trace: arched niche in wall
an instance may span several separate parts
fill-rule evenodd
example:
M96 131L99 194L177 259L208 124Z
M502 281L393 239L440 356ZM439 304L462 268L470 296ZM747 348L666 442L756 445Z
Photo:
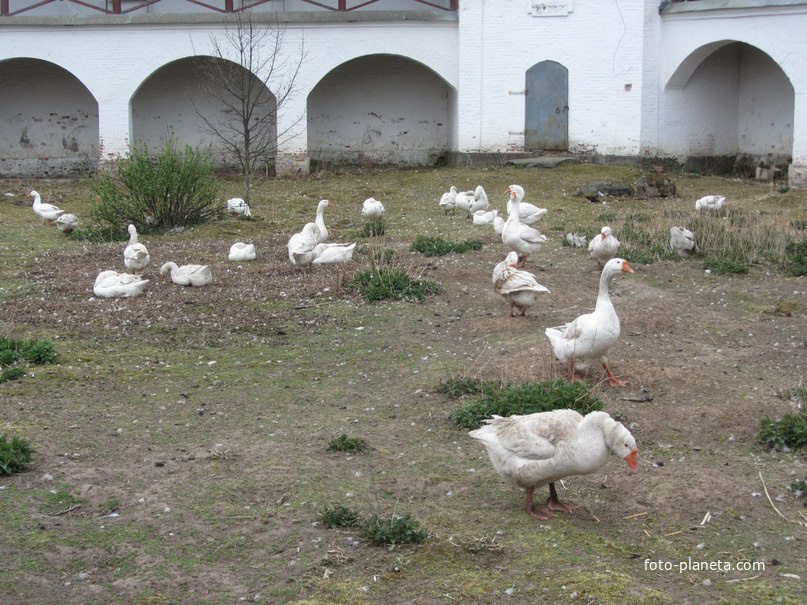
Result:
M43 60L30 58L16 58L0 62L0 86L3 91L3 118L0 122L0 176L65 176L94 170L98 162L99 146L98 103L83 83L71 73L57 65Z
M407 165L430 165L438 162L457 140L452 126L455 122L456 95L453 88L429 68L420 63L398 55L378 54L360 57L343 63L324 76L307 97L307 146L312 162L369 163Z
M766 53L757 47L735 40L721 40L701 46L688 55L675 70L665 85L659 120L659 138L663 149L669 153L691 156L726 156L742 154L775 163L786 161L793 152L794 89L790 80L778 64Z
M235 145L243 149L243 118L249 112L249 126L255 140L259 132L270 142L266 161L272 163L276 149L276 97L261 80L236 63L215 57L197 56L177 60L163 66L146 79L133 96L131 102L132 141L134 145L142 145L151 153L158 154L170 139L180 151L186 146L212 154L218 166L224 168L238 168ZM252 99L245 104L253 111L243 110L242 100Z

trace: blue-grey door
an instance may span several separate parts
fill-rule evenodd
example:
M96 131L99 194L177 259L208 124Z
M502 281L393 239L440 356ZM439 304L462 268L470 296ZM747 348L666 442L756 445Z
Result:
M529 150L566 150L568 146L568 69L559 63L552 61L543 61L531 67L526 73L525 134L525 148Z

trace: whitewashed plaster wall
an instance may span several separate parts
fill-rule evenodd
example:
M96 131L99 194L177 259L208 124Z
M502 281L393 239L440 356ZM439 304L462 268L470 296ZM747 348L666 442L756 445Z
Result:
M21 59L16 61L0 62L0 88L3 92L2 103L3 110L0 125L0 146L4 151L0 160L0 171L13 174L25 174L36 172L42 159L59 158L53 171L58 176L60 168L69 171L93 169L98 156L98 105L87 89L67 72L49 63L30 59Z
M637 154L640 146L640 114L643 79L642 65L644 12L632 0L574 0L568 3L572 10L565 16L532 16L528 0L469 0L460 3L459 28L460 91L458 105L458 151L514 151L523 148L525 108L525 74L530 67L547 59L567 67L569 74L569 101L568 124L570 149L610 155Z
M357 58L340 66L323 78L309 96L307 109L308 131L307 150L312 160L370 161L394 164L433 164L448 148L450 141L450 106L453 93L448 85L424 66L403 58L386 55Z
M803 34L807 13L807 6L802 3L772 2L766 7L759 3L736 1L733 9L711 10L706 2L684 6L674 5L675 10L662 16L660 43L663 50L659 55L659 152L678 156L692 153L680 139L673 143L678 115L687 108L680 104L681 94L674 91L686 91L690 84L690 78L705 59L721 47L742 42L758 49L779 66L793 88L793 110L792 127L788 127L788 112L784 105L787 101L780 95L772 102L771 113L773 132L769 133L763 143L770 153L774 141L781 141L783 148L792 140L790 179L792 185L803 186L807 183L807 38ZM738 120L752 117L750 112L767 112L755 95L769 84L787 92L787 87L781 78L766 72L762 55L747 54L738 58L745 59L738 73L737 106ZM743 136L764 127L764 122L754 116L749 125L737 126L738 145L747 143ZM770 102L776 94L770 89L766 96Z
M209 52L211 36L217 36L225 49L227 44L221 38L223 29L220 23L206 24L128 24L124 26L74 26L70 27L25 25L4 28L0 59L29 56L51 62L62 67L82 82L98 102L99 153L103 161L127 152L131 135L130 102L141 85L160 68L173 61ZM284 54L279 60L294 64L302 47L306 55L295 83L295 92L278 114L278 131L287 133L282 153L305 154L307 147L305 116L308 95L326 74L343 63L368 54L382 53L406 57L429 68L423 71L436 75L452 89L457 86L456 24L452 22L422 22L412 21L353 23L349 27L332 23L296 24L287 26ZM182 115L180 122L198 119ZM279 87L276 82L270 82L270 89ZM414 94L410 92L412 103L416 101ZM37 44L30 44L35 37Z

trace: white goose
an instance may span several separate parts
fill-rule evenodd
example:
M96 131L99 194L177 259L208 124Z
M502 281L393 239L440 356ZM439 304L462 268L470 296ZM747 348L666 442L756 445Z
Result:
M539 251L548 238L532 227L521 222L520 218L520 202L515 191L511 191L510 195L512 203L501 234L502 241L507 246L518 253L517 268L523 268L527 255Z
M231 198L226 201L227 209L228 213L236 215L242 215L246 217L250 217L252 213L248 204L244 199L240 198Z
M615 257L620 244L619 240L613 235L612 230L609 226L603 226L600 233L591 239L588 246L589 254L592 259L596 260L601 268L611 259Z
M494 230L497 235L501 236L506 220L502 217L497 214L493 221L493 226Z
M568 476L594 473L606 464L611 453L624 459L634 473L638 471L637 459L638 451L634 437L622 424L612 419L607 413L599 411L591 412L584 417L570 408L526 415L506 417L494 416L481 428L471 431L469 435L484 445L494 468L499 475L526 491L526 512L531 516L542 521L553 517L552 511L572 511L577 507L571 503L560 503L554 483ZM548 484L550 493L546 508L535 508L533 500L534 489Z
M565 240L571 247L582 248L586 247L587 239L585 236L570 232L565 234Z
M127 229L130 236L129 243L125 248L123 253L124 259L124 264L127 270L135 274L141 274L150 261L150 255L145 245L138 242L138 234L135 226L131 223Z
M317 237L319 230L315 223L307 223L303 228L301 232L292 235L287 244L288 256L292 264L300 266L310 265L314 258L313 252L317 242Z
M678 254L682 258L690 256L695 253L695 237L692 231L678 226L674 226L670 228L670 236L671 234L670 245L671 249Z
M105 298L118 297L135 297L143 294L145 287L150 281L139 276L126 273L120 273L110 270L100 272L94 283L93 291L96 296Z
M331 264L348 262L352 260L354 250L356 246L356 242L349 244L327 243L322 243L318 244L314 247L312 264Z
M329 233L324 221L324 211L330 204L329 200L323 198L318 204L316 212L315 222L314 223L318 229L318 234L316 237L317 243L321 243L327 241Z
M170 278L174 284L182 286L188 286L201 287L210 284L213 278L211 269L209 265L200 265L192 264L180 266L173 262L165 262L160 269L160 275L164 277L170 274Z
M519 218L523 224L532 225L541 220L549 211L545 208L540 208L530 203L522 202L526 191L519 185L514 184L509 186L506 191L511 194L510 198L507 203L507 211L510 212L513 201L513 193L520 203Z
M59 216L56 220L56 225L59 230L64 233L70 233L77 227L78 223L78 217L74 214L66 213Z
M363 216L368 219L382 218L386 211L382 202L372 197L370 197L363 202L362 211Z
M492 225L498 215L498 209L488 210L484 210L480 209L473 213L472 217L473 225Z
M256 259L256 250L254 244L250 243L237 242L232 245L229 251L228 260L235 261L250 261Z
M725 196L713 195L709 195L699 198L695 203L695 210L718 210L722 208L725 202L726 198Z
M452 185L448 192L443 193L438 203L440 208L443 210L446 215L450 213L454 214L456 206L456 198L458 194L456 186Z
M509 304L509 316L514 317L516 308L523 317L527 309L535 305L539 296L544 293L549 293L548 289L538 283L534 275L527 271L515 268L518 258L518 254L512 250L503 261L497 264L493 271L492 279L494 291L501 295Z
M40 194L36 191L31 190L29 194L30 197L33 197L33 211L44 220L49 221L55 221L58 217L64 213L64 211L58 207L52 204L42 202Z
M473 195L473 199L470 204L469 209L469 213L472 217L477 211L484 210L488 210L490 206L487 194L483 187L480 185L475 188Z
M628 383L618 379L609 368L606 356L609 350L618 340L620 333L620 322L610 298L609 286L614 277L622 273L634 273L628 261L618 258L614 258L607 262L602 271L599 284L599 291L594 311L580 316L571 322L559 327L547 328L545 333L550 342L556 359L567 364L567 379L571 382L578 380L574 373L578 370L585 370L591 362L600 361L612 386L624 386Z

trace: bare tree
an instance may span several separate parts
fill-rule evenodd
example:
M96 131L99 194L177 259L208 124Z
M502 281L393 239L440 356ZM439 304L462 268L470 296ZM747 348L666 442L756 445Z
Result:
M203 91L219 109L211 111L209 105L202 107L192 100L194 108L206 129L222 147L226 155L236 160L242 174L245 200L249 201L252 175L258 168L274 159L279 145L292 137L297 126L303 118L302 114L282 131L277 131L277 112L288 102L295 92L295 83L305 57L302 43L297 53L283 54L286 31L275 15L273 22L258 22L249 11L235 13L234 25L226 28L223 38L211 37L210 57L203 57L199 63Z

